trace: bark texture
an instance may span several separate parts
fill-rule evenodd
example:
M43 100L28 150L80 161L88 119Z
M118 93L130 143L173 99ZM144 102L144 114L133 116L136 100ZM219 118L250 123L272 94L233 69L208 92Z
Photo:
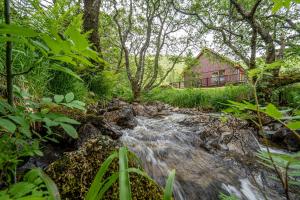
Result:
M100 10L101 0L84 0L84 24L83 22L84 30L85 32L92 31L89 38L90 41L93 45L95 50L99 52L101 52L100 43L100 39L98 30L99 26L99 14Z

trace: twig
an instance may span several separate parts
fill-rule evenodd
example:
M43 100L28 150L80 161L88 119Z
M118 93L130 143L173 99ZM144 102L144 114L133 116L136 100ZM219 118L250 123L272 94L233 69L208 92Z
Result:
M258 116L259 124L259 129L263 136L267 144L266 147L269 159L270 159L271 163L272 164L275 171L275 172L280 180L284 190L286 191L285 181L284 180L282 176L282 175L277 167L277 166L274 161L269 148L269 143L264 134L263 131L262 119L260 114L261 114L259 110L259 104L257 94L256 88L259 78L256 79L253 89L254 89L254 94L256 105L256 111ZM287 200L289 200L289 196L287 191L286 196Z
M14 74L11 75L16 76L17 76L26 74L33 70L35 67L34 66L30 68L26 71Z

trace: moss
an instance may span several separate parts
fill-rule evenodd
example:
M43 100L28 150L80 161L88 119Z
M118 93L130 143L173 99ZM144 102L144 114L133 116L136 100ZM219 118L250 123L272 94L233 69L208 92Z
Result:
M60 159L51 164L46 171L49 175L56 183L60 191L62 199L83 199L101 165L108 156L114 151L118 149L118 143L106 136L100 136L96 139L91 139L86 142L76 151L68 152ZM157 184L137 174L131 174L130 177L133 199L162 199L162 190ZM118 199L118 183L115 183L106 194L105 199ZM116 160L111 164L109 172L107 172L107 177L114 172L118 171L118 161ZM136 162L130 160L129 167L135 167L137 166Z
M81 119L85 117L85 115L84 111L77 109L72 109L62 106L58 105L52 106L52 105L48 108L51 112L56 113L58 113L63 114L73 119L81 121Z

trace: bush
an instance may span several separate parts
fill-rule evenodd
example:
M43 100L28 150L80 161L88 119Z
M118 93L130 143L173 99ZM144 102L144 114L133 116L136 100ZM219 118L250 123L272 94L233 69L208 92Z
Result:
M63 72L58 71L54 71L53 73L52 71L52 77L48 83L48 89L51 94L59 94L63 95L67 93L72 92L74 93L76 99L85 99L88 95L88 90L84 82L77 79Z
M116 74L110 71L104 71L102 72L97 74L96 76L92 77L91 76L87 77L86 78L86 82L88 82L89 88L95 95L103 101L110 101L112 98L117 97L123 99L127 101L131 101L133 98L132 92L130 86L126 73L122 73Z
M285 106L292 107L297 108L295 107L300 107L300 83L296 83L298 84L289 85L289 86L282 87L274 91L272 95L272 103L273 103L280 106Z
M116 84L118 78L119 77L112 72L108 71L98 72L95 76L89 78L89 87L90 91L94 92L97 97L104 99L109 99L111 98L113 89Z
M220 88L200 88L202 89L197 88L189 89L191 88L186 89L162 88L157 88L153 90L149 93L143 96L143 100L148 102L155 101L161 101L169 104L173 106L183 107L188 108L198 108L206 110L213 110L218 111L227 107L227 101L230 100L237 101L248 100L252 97L250 87L247 85L242 85L238 86L228 86Z

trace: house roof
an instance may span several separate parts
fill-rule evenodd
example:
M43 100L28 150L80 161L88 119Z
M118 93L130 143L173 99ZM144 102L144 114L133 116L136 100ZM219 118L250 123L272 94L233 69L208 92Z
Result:
M238 63L225 56L214 51L213 50L206 47L204 48L203 48L199 54L198 54L196 58L198 59L205 53L209 53L214 55L220 59L230 64L234 67L238 68L242 68L243 70L243 67Z

